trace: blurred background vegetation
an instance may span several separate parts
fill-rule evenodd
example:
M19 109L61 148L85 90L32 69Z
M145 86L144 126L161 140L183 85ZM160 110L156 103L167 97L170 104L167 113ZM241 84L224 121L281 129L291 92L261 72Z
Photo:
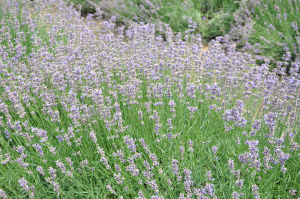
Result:
M298 27L300 23L300 0L196 0L67 0L80 10L84 17L90 13L101 12L104 18L108 19L116 15L118 23L127 25L131 22L141 22L159 24L162 22L169 25L174 32L181 32L183 35L193 33L202 35L203 43L206 45L211 40L223 35L226 41L235 43L238 50L251 52L257 56L259 60L263 63L264 58L269 58L275 67L277 66L286 68L289 70L291 66L300 61L300 36Z

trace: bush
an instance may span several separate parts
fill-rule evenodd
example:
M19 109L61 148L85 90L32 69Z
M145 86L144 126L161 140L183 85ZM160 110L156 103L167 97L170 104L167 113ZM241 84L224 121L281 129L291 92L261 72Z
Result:
M242 0L239 10L234 13L234 18L236 23L232 28L228 36L232 41L237 42L239 47L244 50L265 58L271 59L272 67L283 68L289 72L291 66L299 64L300 58L300 36L298 27L300 23L300 13L299 11L300 5L299 1L294 0L290 1L264 0L265 1L249 0ZM297 70L296 65L293 69Z
M300 38L298 29L300 20L299 1L295 0L290 1L276 0L265 0L261 1L255 0L170 0L132 0L113 1L109 0L71 0L73 3L82 5L82 14L93 12L98 9L104 17L109 18L115 15L120 23L128 25L133 22L139 22L154 23L158 25L162 22L169 25L173 31L185 34L192 32L201 34L204 44L208 45L208 42L217 37L226 35L229 41L236 43L239 50L245 50L263 58L271 58L272 67L284 68L289 72L291 66L299 64L300 56ZM296 65L293 70L298 70Z
M233 0L228 0L224 1L218 0L166 0L159 1L155 0L136 0L132 1L126 0L122 1L100 0L102 1L94 0L72 0L76 5L80 4L82 7L82 12L87 12L92 5L94 8L99 9L105 18L109 18L113 16L116 16L119 22L128 25L132 22L143 22L159 24L161 22L169 25L173 31L183 33L190 30L193 23L197 24L196 32L201 33L205 43L207 43L218 36L228 33L233 22L232 13L238 8L238 4ZM192 23L188 23L189 19Z

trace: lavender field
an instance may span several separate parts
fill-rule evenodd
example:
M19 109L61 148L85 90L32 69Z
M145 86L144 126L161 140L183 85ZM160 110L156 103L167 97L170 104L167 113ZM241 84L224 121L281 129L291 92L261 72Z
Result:
M0 198L66 198L163 199L217 198L222 199L236 198L251 199L300 198L300 86L299 63L294 63L288 75L283 72L284 68L270 71L268 58L262 66L257 65L253 55L236 51L234 46L221 43L222 38L211 41L207 48L202 45L201 35L188 35L183 37L166 26L166 39L156 34L154 24L134 23L128 28L116 25L114 16L108 21L97 21L90 15L84 19L78 11L61 0L28 1L14 0L0 0L0 178Z

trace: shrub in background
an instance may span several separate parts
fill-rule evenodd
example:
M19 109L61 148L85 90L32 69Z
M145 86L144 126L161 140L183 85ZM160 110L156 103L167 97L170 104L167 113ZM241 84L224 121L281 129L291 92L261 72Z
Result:
M96 8L103 17L108 18L116 15L118 22L128 25L132 22L142 22L159 24L161 22L167 24L176 32L190 32L191 28L196 29L196 33L201 33L205 44L207 43L212 39L225 34L229 32L233 19L232 13L237 10L239 5L233 0L228 0L224 1L218 0L159 0L161 1L153 0L135 0L131 1L127 0L114 1L108 0L70 0L76 5L80 4L82 7L82 12L85 13L89 10L88 6ZM192 20L192 24L188 22Z
M95 13L95 7L91 5L85 0L73 0L69 1L69 3L73 3L77 9L78 8L80 10L82 15L86 15L90 13Z
M289 1L275 0L268 1L264 0L263 1L253 0L241 0L239 10L234 13L234 21L237 23L232 28L228 35L229 40L236 42L240 50L245 50L257 55L263 60L266 58L271 60L272 66L284 71L290 73L290 70L298 70L300 58L300 39L299 34L300 14L299 10L300 6L300 2L296 0Z
M255 8L255 15L254 19L256 23L255 24L254 29L256 30L249 39L250 43L254 45L257 52L253 52L260 55L264 55L273 59L277 61L277 67L286 66L291 67L292 62L300 62L300 36L298 27L300 23L300 14L299 10L300 6L300 2L296 0L288 1L276 1L272 0L270 1L263 1L259 6Z
M259 56L257 60L263 63L265 58L271 59L272 67L276 67L289 73L290 67L294 70L298 70L299 60L300 60L299 49L300 38L298 29L300 20L299 1L295 0L290 1L276 0L266 1L268 0L240 0L236 1L232 0L151 0L117 0L113 1L109 0L71 0L73 3L82 5L82 12L87 13L97 11L106 18L116 16L118 21L123 24L128 25L132 22L142 22L159 24L163 23L167 24L176 32L181 32L185 34L190 32L201 33L204 45L219 36L225 36L229 42L234 42L239 50L245 50Z

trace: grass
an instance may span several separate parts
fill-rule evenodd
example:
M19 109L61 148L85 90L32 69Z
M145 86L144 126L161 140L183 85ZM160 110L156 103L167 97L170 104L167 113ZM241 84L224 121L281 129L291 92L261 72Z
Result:
M108 22L100 22L101 32L90 30L76 12L57 0L53 6L47 4L44 11L42 4L33 5L32 11L25 1L22 9L33 14L28 18L20 14L23 24L29 24L26 30L18 29L13 17L1 15L7 22L1 27L13 35L11 40L0 44L1 54L0 111L0 196L10 198L136 198L142 192L145 198L178 198L180 194L189 195L198 189L209 198L233 198L233 193L242 194L241 198L253 198L258 195L262 198L297 198L299 194L299 142L299 84L293 76L278 80L275 74L267 71L267 66L258 67L249 55L233 51L225 53L218 42L213 42L209 48L204 51L199 38L190 37L191 42L179 40L167 43L155 37L154 30L149 26L134 25L126 30L136 33L125 41L122 34L113 34L113 25ZM23 46L32 49L20 59L16 59L16 54L5 54L18 51L17 46ZM16 39L21 32L28 32L29 38L36 37L28 42L20 42ZM261 127L253 134L255 120L261 120ZM228 164L231 159L236 166L232 170ZM16 8L3 3L12 13ZM9 42L14 43L12 50L3 48L9 46ZM237 180L243 180L243 186L237 186ZM258 141L258 145L254 146L248 141ZM245 125L241 124L244 118L248 121ZM272 114L278 114L272 122ZM240 161L246 155L247 162ZM254 185L259 187L258 191L253 190Z
M298 1L262 1L262 5L255 9L254 20L255 20L254 31L250 38L250 42L254 45L258 46L254 49L259 49L260 52L256 54L265 56L270 57L277 61L282 61L287 63L287 65L291 66L291 62L295 62L297 56L299 62L300 49L300 45L298 40L296 39L300 37L298 28L292 26L293 23L295 26L299 26L300 22L300 18L299 11L300 5ZM289 52L291 57L285 56Z

